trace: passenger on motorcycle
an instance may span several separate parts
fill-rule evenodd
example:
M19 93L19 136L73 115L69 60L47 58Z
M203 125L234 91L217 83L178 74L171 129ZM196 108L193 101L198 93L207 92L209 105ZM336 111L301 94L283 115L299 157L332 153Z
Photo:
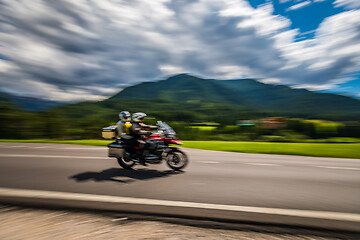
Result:
M125 143L127 150L131 153L133 148L134 142L134 138L131 134L131 130L130 130L132 125L131 120L131 116L129 112L127 111L121 111L119 114L120 121L117 122L118 136L119 138L120 136L121 141Z
M158 129L158 126L147 125L144 123L144 119L147 115L146 114L142 112L137 112L139 113L134 113L132 116L132 121L133 119L132 125L130 129L131 134L137 142L138 146L142 149L142 155L140 158L141 162L144 166L146 165L145 161L145 157L149 152L147 148L146 142L144 141L144 137L152 134L153 133L148 130L151 130Z

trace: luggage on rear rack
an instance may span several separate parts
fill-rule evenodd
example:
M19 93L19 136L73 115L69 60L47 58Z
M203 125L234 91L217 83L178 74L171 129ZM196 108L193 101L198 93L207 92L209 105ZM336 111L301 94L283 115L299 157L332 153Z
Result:
M115 139L115 138L117 135L117 125L113 125L113 126L106 127L102 129L102 138L106 140L110 140Z

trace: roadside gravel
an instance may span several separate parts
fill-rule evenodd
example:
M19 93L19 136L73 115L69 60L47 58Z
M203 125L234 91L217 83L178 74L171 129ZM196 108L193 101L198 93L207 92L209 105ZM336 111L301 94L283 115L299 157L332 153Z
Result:
M227 224L213 223L191 220L187 221L168 218L153 217L149 216L129 215L117 213L103 212L88 212L64 210L53 210L29 208L4 205L0 205L0 239L4 240L37 239L119 239L123 240L154 239L166 239L171 240L194 239L220 240L227 239L248 239L267 240L290 239L294 240L301 239L321 240L328 239L360 239L360 235L353 235L349 233L327 232L315 230L293 229L289 229L278 227L254 226L242 224Z

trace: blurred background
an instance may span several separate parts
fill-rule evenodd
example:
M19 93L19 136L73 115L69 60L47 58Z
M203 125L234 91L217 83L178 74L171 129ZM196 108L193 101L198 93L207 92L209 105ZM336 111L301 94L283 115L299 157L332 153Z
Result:
M100 139L102 128L117 122L119 111L126 110L133 112L141 111L148 114L149 124L161 120L169 122L184 140L268 141L287 142L359 142L360 132L360 74L360 48L359 41L360 13L358 0L314 0L298 1L288 0L272 1L264 0L158 1L154 2L144 1L40 1L4 0L0 5L0 139Z

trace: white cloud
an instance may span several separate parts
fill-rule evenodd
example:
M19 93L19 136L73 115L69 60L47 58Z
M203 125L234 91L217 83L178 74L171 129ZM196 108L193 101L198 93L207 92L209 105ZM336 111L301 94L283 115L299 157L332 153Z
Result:
M266 79L261 79L258 81L268 84L280 83L281 81L281 79L275 78L268 78Z
M185 71L182 67L171 65L166 64L159 66L159 69L166 75L172 75L180 73L184 73Z
M106 98L104 95L94 93L91 88L86 87L82 88L62 89L52 84L49 84L29 79L24 79L17 83L11 83L6 86L11 86L8 90L5 86L4 90L8 91L14 94L19 94L23 91L25 91L29 94L26 95L32 97L37 97L41 96L45 94L49 94L46 99L58 101L68 101L97 100L102 100ZM115 94L114 88L108 91L100 88L100 92L101 91L107 91L106 94ZM16 85L18 91L14 91L11 87L12 84ZM99 88L96 88L96 92L98 92Z
M325 69L330 67L334 62L334 60L323 60L325 61L320 61L316 62L308 67L308 69L315 70Z
M215 77L221 79L230 79L243 78L247 78L253 72L248 67L232 65L227 65L229 66L217 66L213 68L214 74Z
M346 74L356 71L360 66L360 47L357 39L360 37L358 29L360 26L360 11L349 11L335 15L324 20L316 31L314 39L295 42L293 40L295 33L288 33L284 32L275 36L275 38L278 44L276 45L282 52L284 57L288 60L286 65L281 70L291 72L297 71L298 76L296 79L289 80L286 82L299 82L296 84L303 84L307 82L317 81L319 85L323 85L324 82L328 82ZM325 77L328 80L324 81Z
M330 89L334 88L335 85L329 84L320 85L314 84L305 84L301 85L298 85L293 87L293 88L300 89L307 89L313 91L327 90Z
M272 4L268 3L261 6L256 9L254 9L249 5L245 2L241 1L234 1L229 3L225 9L221 11L220 15L227 17L234 17L245 16L248 17L238 22L237 27L240 28L254 28L259 35L267 35L275 33L280 30L289 27L291 23L289 20L279 15L272 15L274 9Z
M336 7L344 7L346 9L359 9L360 7L360 1L358 0L337 0L333 3L335 6Z
M302 32L297 35L302 36L314 33L315 31L316 33L316 28L315 30L305 31L307 32Z
M66 22L63 24L63 28L67 30L71 31L75 34L85 35L83 36L87 37L96 37L96 34L93 33L87 30L80 26L74 24L72 23ZM48 29L47 31L49 31Z
M121 2L109 0L84 0L72 1L68 0L50 1L3 0L0 17L0 43L0 81L1 89L22 94L58 100L73 100L100 99L111 95L121 88L139 82L160 79L167 75L186 72L210 78L258 78L265 82L279 83L306 86L310 89L333 86L333 79L342 79L348 74L360 68L360 48L359 44L360 10L347 11L325 19L316 32L313 40L294 41L299 34L297 29L289 30L291 23L289 19L275 14L272 4L268 3L255 9L245 0L154 1L138 0Z
M312 2L308 0L303 2L302 2L294 5L286 9L286 11L288 11L297 10L305 7L311 4Z
M10 61L2 60L0 58L0 72L6 72L11 71L18 70L18 67L11 62Z

